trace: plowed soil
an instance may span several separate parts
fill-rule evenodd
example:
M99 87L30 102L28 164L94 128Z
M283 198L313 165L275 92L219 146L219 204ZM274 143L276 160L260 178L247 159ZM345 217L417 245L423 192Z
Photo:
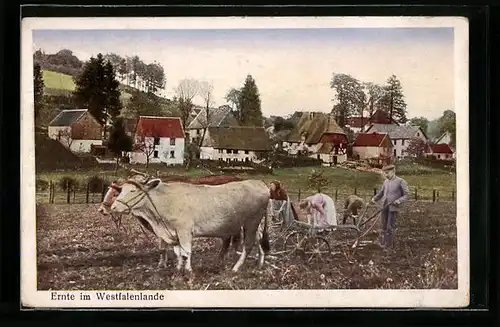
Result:
M395 234L395 248L392 253L386 253L377 245L378 225L364 237L357 248L352 248L353 234L341 232L332 232L324 236L330 245L331 254L313 257L298 252L290 256L283 253L283 237L277 225L271 225L271 251L263 268L257 270L256 246L238 274L232 273L231 268L237 261L238 255L232 247L223 264L219 264L217 256L221 245L221 239L200 238L194 241L192 261L193 274L176 273L176 261L170 252L168 268L157 268L160 253L154 236L141 230L138 222L130 217L125 217L122 222L128 233L117 229L109 217L100 216L97 212L98 205L84 204L56 205L42 204L37 206L37 246L38 290L144 290L187 289L195 290L230 289L425 289L433 288L457 289L457 262L456 211L454 202L433 203L409 201L397 220Z

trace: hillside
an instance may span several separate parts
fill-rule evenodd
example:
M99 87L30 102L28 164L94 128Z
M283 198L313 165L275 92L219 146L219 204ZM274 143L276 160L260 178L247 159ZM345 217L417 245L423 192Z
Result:
M42 74L45 85L44 93L47 95L61 96L70 96L72 91L75 89L75 84L71 75L64 74L60 73L54 71L42 70ZM132 96L131 92L124 91L125 89L130 90L131 88L124 85L120 85L121 93L121 98L122 103L126 104Z

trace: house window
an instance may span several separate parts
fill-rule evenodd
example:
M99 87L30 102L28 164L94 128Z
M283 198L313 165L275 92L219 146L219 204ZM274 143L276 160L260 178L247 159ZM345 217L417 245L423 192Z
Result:
M196 131L197 136L198 135L200 134L200 130L198 128Z
M439 154L437 155L438 159L440 159L440 155Z
M321 159L320 154L317 154L317 158L318 160Z
M226 162L230 163L228 162L230 162L230 158L226 158Z
M223 159L222 158L218 158L219 161L223 161Z
M160 142L160 138L156 137L154 139L154 145L159 145Z
M420 133L418 131L417 133L417 137L420 137Z
M401 140L401 145L404 145L404 139Z
M244 154L245 152L245 154L249 154L249 150L245 150Z
M175 138L170 138L170 144L171 146L175 146Z
M397 154L396 152L396 149L394 149L393 154L395 158Z
M173 151L170 151L170 158L175 158L175 151L171 150Z
M156 158L158 158L158 152L156 149L153 153L153 157Z
M238 154L239 150L233 150L233 154Z
M251 160L247 157L245 157L245 162L249 162Z
M223 153L223 150L222 149L218 149L219 154L220 153Z
M230 154L231 152L230 148L229 150L228 148L226 151L227 154Z

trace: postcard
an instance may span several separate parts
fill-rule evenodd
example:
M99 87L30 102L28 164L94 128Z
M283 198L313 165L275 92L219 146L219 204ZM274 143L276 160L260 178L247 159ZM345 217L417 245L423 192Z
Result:
M23 308L298 308L447 308L466 307L469 303L468 55L468 19L460 17L119 17L115 18L26 18L22 20L21 136L21 300Z

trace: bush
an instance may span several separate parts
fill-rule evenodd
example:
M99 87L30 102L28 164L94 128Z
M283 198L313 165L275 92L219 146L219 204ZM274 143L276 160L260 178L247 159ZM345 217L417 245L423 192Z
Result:
M93 177L89 177L87 181L89 189L89 192L94 193L101 193L105 185L107 185L107 181L104 179L98 176L91 176Z
M45 191L47 190L49 186L49 182L43 179L37 178L36 181L36 189L39 191Z
M68 186L71 190L77 189L78 187L78 182L75 178L67 176L63 176L59 181L59 186L63 191L67 191L68 190Z

